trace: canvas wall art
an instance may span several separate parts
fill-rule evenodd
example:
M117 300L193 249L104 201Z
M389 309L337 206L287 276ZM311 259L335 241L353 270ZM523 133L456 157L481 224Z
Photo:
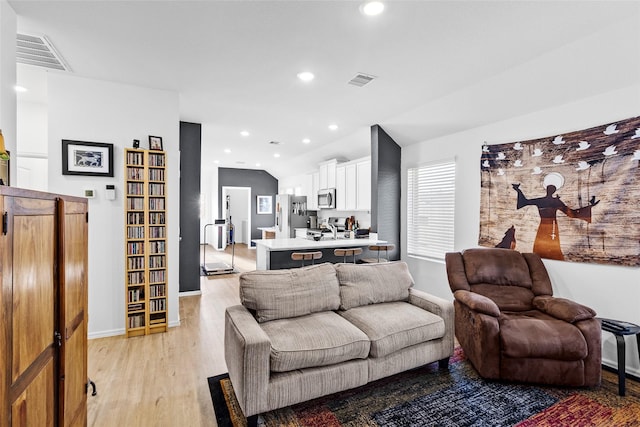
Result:
M479 246L512 248L524 252L536 252L543 258L579 262L604 263L635 266L640 264L640 116L583 130L533 140L483 146L480 162L481 179L480 233Z

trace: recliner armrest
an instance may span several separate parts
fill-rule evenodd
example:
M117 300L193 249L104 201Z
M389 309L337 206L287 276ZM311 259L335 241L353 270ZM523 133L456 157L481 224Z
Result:
M454 292L454 297L457 301L475 311L495 317L500 317L500 310L496 303L489 298L479 294L464 290L458 290Z
M538 296L533 298L533 306L537 309L547 314L564 321L571 323L592 318L596 316L596 312L590 308L570 300L546 295L544 296Z
M245 416L251 416L267 410L267 393L270 375L270 357L271 343L269 338L257 321L245 307L241 305L227 307L225 314L225 334L224 338L225 344L225 359L230 377L236 396Z

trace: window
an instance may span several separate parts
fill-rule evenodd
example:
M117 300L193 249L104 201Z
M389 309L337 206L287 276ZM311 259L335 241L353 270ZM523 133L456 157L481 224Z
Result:
M442 162L432 163L418 167L408 169L407 233L407 247L408 255L443 260L446 252L453 251L454 243L455 172L455 160L448 160Z

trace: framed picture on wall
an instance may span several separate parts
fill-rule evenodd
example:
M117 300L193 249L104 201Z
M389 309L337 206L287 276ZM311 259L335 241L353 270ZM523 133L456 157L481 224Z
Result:
M96 176L113 177L114 173L113 166L114 162L113 153L114 148L113 144L90 142L67 140L62 140L62 171L63 175L79 175Z
M152 150L157 150L162 151L163 149L162 137L156 136L151 136L150 134L149 139L149 149Z
M272 196L268 195L258 195L257 198L257 214L272 214Z
M10 161L9 159L5 160L0 159L0 185L10 186ZM6 154L10 154L9 150Z

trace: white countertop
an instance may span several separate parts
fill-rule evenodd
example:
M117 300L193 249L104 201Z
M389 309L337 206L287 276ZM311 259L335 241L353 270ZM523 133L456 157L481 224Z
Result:
M347 238L343 239L314 241L315 240L296 238L287 238L285 239L258 239L252 240L256 245L264 247L267 251L280 251L306 249L338 248L343 247L360 247L382 243L386 243L386 241L375 239L353 239Z

